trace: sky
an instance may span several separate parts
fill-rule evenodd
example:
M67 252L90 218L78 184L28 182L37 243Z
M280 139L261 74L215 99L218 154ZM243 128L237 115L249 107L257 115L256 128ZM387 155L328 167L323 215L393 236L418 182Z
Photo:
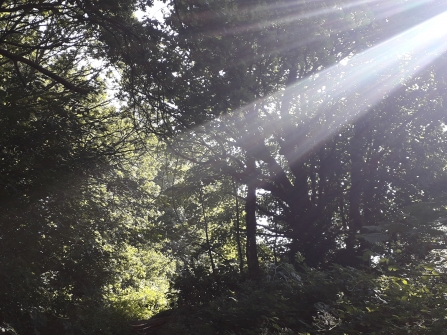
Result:
M134 14L140 19L144 17L144 16L161 21L163 20L163 12L167 10L167 5L161 1L159 0L154 0L154 6L150 7L147 12L139 11L138 11Z

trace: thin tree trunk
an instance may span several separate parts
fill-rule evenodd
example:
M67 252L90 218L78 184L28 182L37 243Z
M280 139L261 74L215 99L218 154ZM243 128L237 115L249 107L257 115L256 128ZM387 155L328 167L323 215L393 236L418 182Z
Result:
M351 183L348 198L349 196L349 222L348 237L346 241L346 248L349 255L355 255L356 237L358 230L362 227L362 216L360 211L362 191L362 184L363 182L361 178L362 165L363 159L361 149L362 138L361 135L361 130L358 123L355 125L350 155L351 161L351 169L350 174Z
M234 179L234 177L232 180L235 199L236 213L236 225L235 230L236 228L236 240L238 253L239 261L239 267L240 273L243 273L244 263L240 234L240 222L239 203L236 183Z
M257 252L256 235L256 187L252 181L248 185L246 201L245 207L246 215L246 225L247 237L246 241L247 245L246 249L247 257L248 272L249 278L255 280L259 279L259 264ZM253 175L255 171L255 160L251 157L247 159L247 172L251 175Z
M212 253L211 246L209 238L208 223L206 216L204 202L202 188L200 188L200 198L203 216L205 227L205 231L206 243L208 251L208 253L211 265L213 276L214 274L215 277L216 273L215 265Z

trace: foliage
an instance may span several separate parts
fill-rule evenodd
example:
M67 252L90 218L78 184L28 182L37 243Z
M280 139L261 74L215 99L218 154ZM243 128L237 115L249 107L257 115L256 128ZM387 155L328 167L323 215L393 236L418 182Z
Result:
M1 36L0 55L1 100L0 119L0 198L1 202L0 227L0 326L9 333L28 334L48 333L85 334L98 333L110 334L127 331L129 318L149 310L143 306L127 312L113 304L107 287L117 285L126 272L123 264L148 264L151 257L160 258L140 236L147 229L142 226L142 217L146 220L151 210L140 210L149 202L150 182L141 183L128 167L137 157L134 152L142 146L128 113L106 101L107 63L119 61L107 53L117 46L109 43L106 34L113 34L117 39L132 35L133 13L138 3L130 1L2 1L0 15ZM143 290L157 282L158 291L153 301L163 304L163 285L154 272L134 284L134 291ZM137 293L119 291L113 296L123 304L130 304ZM149 169L145 168L145 178L150 179ZM131 244L140 251L131 253ZM93 59L102 60L94 65ZM163 271L157 275L165 278Z
M170 277L174 269L172 262L163 255L152 250L138 250L136 247L126 246L126 250L120 253L121 262L118 260L120 266L115 266L118 276L113 284L109 285L109 291L107 298L113 307L121 313L129 320L146 319L163 310L169 305L166 296L169 286L169 282L165 279Z
M446 328L446 207L445 192L447 165L445 51L424 31L446 8L441 1L396 0L391 7L383 2L260 0L168 0L164 20L136 19L135 11L153 6L152 1L132 0L0 1L0 330L13 334L121 334L149 330L155 334L441 334Z
M211 301L218 299L223 295L227 294L231 294L232 291L237 290L241 282L244 282L244 277L240 274L235 266L228 264L219 266L214 273L210 273L209 269L200 264L196 265L192 264L188 267L183 268L179 275L176 276L171 287L171 294L174 299L174 306L201 306L206 305Z
M222 290L221 295L210 300L208 296L188 296L188 300L182 300L184 304L171 311L164 326L156 328L153 334L179 334L183 333L206 334L311 334L320 332L338 334L350 334L354 333L377 334L389 333L396 334L416 333L421 334L438 334L445 327L444 306L446 283L444 275L427 276L427 271L415 271L403 278L392 271L370 271L338 266L322 271L304 267L302 271L296 272L293 267L287 264L277 266L272 265L266 272L261 283L247 282L239 283L236 288ZM199 275L195 285L203 282L204 275ZM185 284L192 286L191 280L184 277ZM201 292L206 292L202 285Z
M237 181L248 199L249 190L260 190L255 197L257 216L265 216L272 225L264 226L264 234L270 233L287 241L288 259L293 262L298 251L311 266L320 266L336 262L355 266L366 247L357 237L362 228L388 219L414 201L426 201L437 195L433 186L445 179L445 166L442 106L444 79L433 80L438 60L411 77L404 71L395 74L397 85L385 81L388 62L371 69L365 80L354 80L356 70L366 64L361 52L368 48L378 48L384 39L434 15L436 6L420 8L420 15L414 15L417 6L405 13L403 1L396 4L405 14L405 20L398 15L383 19L380 7L367 3L354 8L341 1L327 1L293 3L286 1L174 1L172 15L165 20L172 32L165 44L172 64L182 64L165 80L176 90L167 90L163 100L175 107L168 122L176 131L166 139L173 151L196 167L196 179L209 180L220 179L223 175ZM247 251L256 239L255 223L246 220ZM390 62L398 68L405 68L405 60L396 52L389 55ZM369 85L388 88L377 93L375 101L367 94L371 89ZM339 77L341 82L335 86L330 83ZM246 217L251 217L246 208Z

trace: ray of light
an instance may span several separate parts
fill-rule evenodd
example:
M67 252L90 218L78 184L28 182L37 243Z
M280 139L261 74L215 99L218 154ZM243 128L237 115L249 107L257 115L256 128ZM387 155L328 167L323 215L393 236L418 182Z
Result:
M366 113L370 109L388 96L405 82L413 77L420 71L447 50L447 11L435 17L351 58L344 65L340 64L320 73L316 78L314 77L287 88L288 93L293 94L302 91L306 92L306 96L312 97L317 111L309 126L315 125L317 130L299 144L298 155L303 155L318 143L322 142L343 127ZM344 112L327 113L327 104L331 104L332 111L342 110ZM322 113L325 121L321 122Z
M266 98L258 100L242 108L248 112L256 106L260 106L270 99L281 99L298 96L306 99L306 109L314 113L310 120L304 121L312 131L304 136L296 133L296 144L298 148L295 159L299 159L317 145L323 142L345 126L364 114L374 106L384 99L447 50L447 11L442 13L385 41L384 42L316 74ZM256 144L257 139L249 142ZM254 122L252 127L259 127ZM272 129L276 126L271 124Z
M322 18L321 22L315 22L314 29L319 29L321 24L323 30L326 25L331 27L330 31L321 34L313 33L307 35L288 33L279 36L276 43L268 46L275 50L276 54L286 51L293 51L322 39L327 39L327 33L334 35L351 31L353 27L344 21L344 14L365 11L365 4L373 12L371 16L377 21L385 19L389 21L398 20L397 16L411 13L415 14L417 9L418 17L430 17L440 12L440 8L446 7L437 0L414 0L400 1L378 0L335 1L332 6L328 6L328 1L313 0L313 9L309 10L309 5L304 1L286 1L282 3L269 4L261 6L241 8L236 9L238 13L228 12L223 8L221 14L215 9L204 10L198 13L194 13L191 17L185 16L186 23L189 19L195 20L199 17L205 22L211 22L216 19L216 15L229 17L240 15L239 12L255 13L259 20L250 20L246 23L239 23L235 25L227 24L225 28L219 27L214 30L207 31L204 35L209 37L240 36L246 34L267 31L271 28L282 26L290 32L295 24L299 27L299 23L310 24L311 20ZM236 61L240 63L247 63L262 59L263 52L256 54L251 53L244 55L240 55ZM402 31L408 23L404 22L401 27ZM328 23L324 20L334 20Z
M210 36L238 35L243 33L260 31L274 26L291 24L305 20L306 21L316 18L326 17L329 14L337 14L343 11L360 9L364 5L371 7L375 5L376 19L387 18L423 6L427 6L437 0L411 0L405 3L382 0L359 0L336 4L332 6L327 6L327 1L318 0L314 2L314 9L308 10L309 6L302 1L290 1L278 4L278 3L254 7L256 8L246 7L238 8L238 12L244 11L251 12L255 12L260 18L262 22L257 21L255 22L239 24L224 30L212 30L207 33ZM200 14L208 18L214 18L214 13L206 11ZM283 14L276 18L271 18L273 13L279 12ZM351 27L343 26L345 27L339 27L340 31L351 29ZM229 13L230 16L235 14Z

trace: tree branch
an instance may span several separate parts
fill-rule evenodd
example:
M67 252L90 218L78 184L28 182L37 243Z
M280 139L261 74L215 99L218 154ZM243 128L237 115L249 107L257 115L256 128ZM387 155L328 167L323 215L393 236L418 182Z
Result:
M30 60L19 55L13 54L6 50L0 48L0 55L4 56L4 57L8 58L14 62L20 62L26 64L31 67L54 80L68 89L75 92L82 94L89 94L90 90L76 86L60 76L50 71Z

